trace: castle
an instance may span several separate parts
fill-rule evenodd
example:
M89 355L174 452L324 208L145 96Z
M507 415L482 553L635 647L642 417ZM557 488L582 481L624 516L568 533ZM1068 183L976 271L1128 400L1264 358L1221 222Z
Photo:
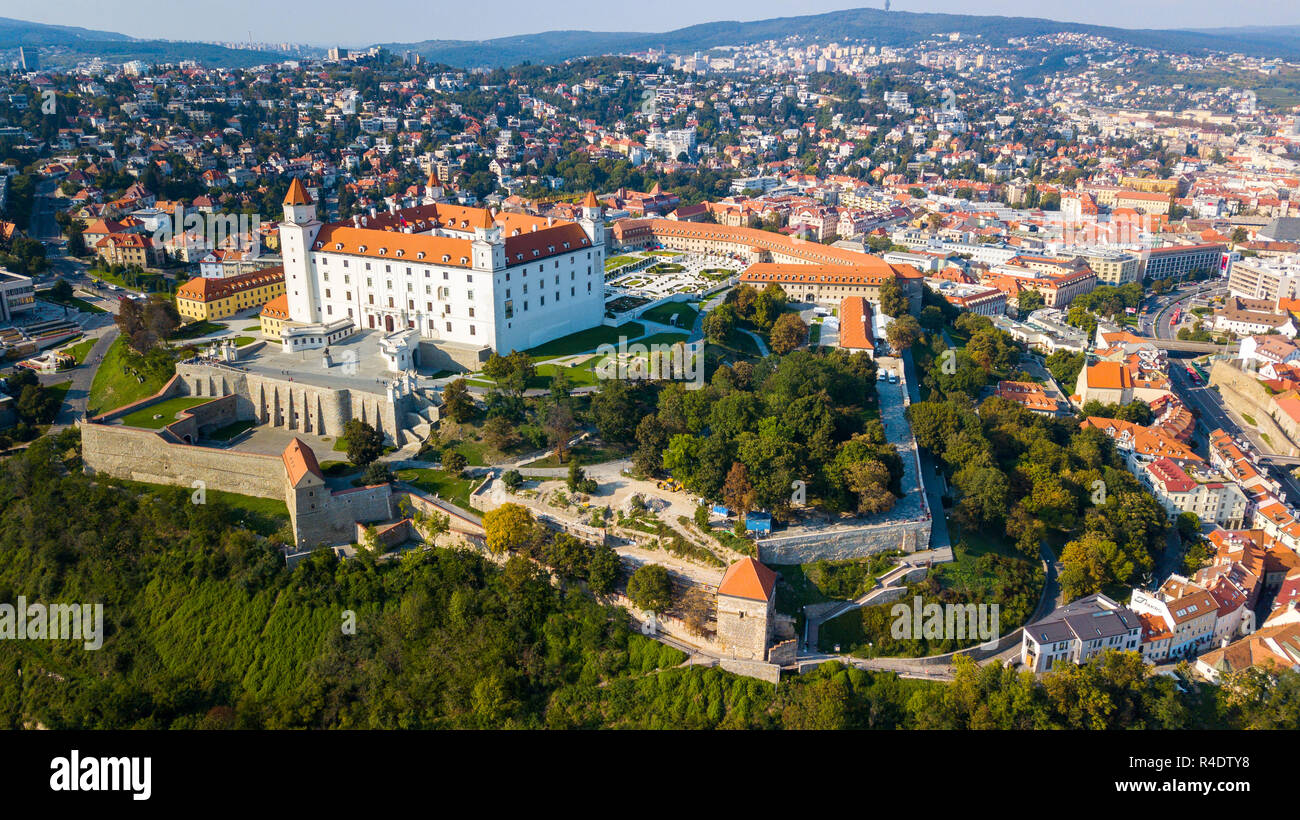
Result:
M295 178L283 202L284 219L279 228L284 267L288 319L284 326L312 329L350 322L358 328L387 332L405 331L456 360L486 358L473 352L523 350L603 323L605 235L599 203L589 194L576 222L439 203L441 189L431 177L421 205L354 216L350 222L322 224L303 185Z

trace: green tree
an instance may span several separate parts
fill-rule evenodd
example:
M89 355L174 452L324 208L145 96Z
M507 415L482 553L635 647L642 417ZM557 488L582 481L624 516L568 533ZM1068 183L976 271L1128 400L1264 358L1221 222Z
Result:
M703 331L708 341L717 344L725 344L734 329L736 319L734 309L729 305L723 304L709 312L705 317L703 323Z
M459 378L445 386L442 393L443 405L443 410L452 421L458 423L463 423L470 420L474 414L475 408L473 400L469 393L467 381L463 378Z
M345 423L343 430L343 437L346 442L346 450L349 461L360 467L365 467L377 459L383 453L384 436L368 423L354 418Z
M515 396L522 396L529 382L537 373L531 358L527 353L520 351L513 351L505 357L493 352L483 369L485 375L494 381L498 387Z
M805 344L808 338L808 328L798 315L794 313L782 313L776 320L772 327L770 335L770 347L773 352L779 355L783 355Z
M489 550L498 555L510 551L516 552L524 549L532 543L535 524L532 514L526 507L512 503L506 503L493 510L486 512L483 517L486 543Z
M900 315L891 322L886 330L886 338L892 349L900 354L910 348L921 338L923 331L918 321L910 315Z
M909 313L909 299L904 295L901 287L896 279L891 278L887 280L880 286L879 291L880 308L888 316L897 318Z
M673 600L671 580L668 572L662 565L647 563L637 568L630 577L627 586L627 597L640 609L658 613L667 611L671 608Z

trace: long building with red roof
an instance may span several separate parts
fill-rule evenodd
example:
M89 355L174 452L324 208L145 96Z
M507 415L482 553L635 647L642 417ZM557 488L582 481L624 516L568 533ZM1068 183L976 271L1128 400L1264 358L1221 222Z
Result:
M422 339L470 350L519 351L602 323L604 316L604 277L605 237L599 206L584 202L578 222L437 202L433 186L427 186L424 201L418 206L354 216L350 221L321 224L309 194L300 183L286 195L280 232L290 322L303 325L324 325L349 319L359 328L391 332L414 329Z
M769 283L779 283L791 299L838 305L843 298L859 296L879 303L879 288L887 281L897 282L908 299L910 311L920 314L924 275L913 266L887 263L880 257L845 248L826 245L756 228L656 219L621 220L612 227L614 245L623 248L636 248L657 245L685 252L733 256L749 266L740 277L741 282L760 286Z

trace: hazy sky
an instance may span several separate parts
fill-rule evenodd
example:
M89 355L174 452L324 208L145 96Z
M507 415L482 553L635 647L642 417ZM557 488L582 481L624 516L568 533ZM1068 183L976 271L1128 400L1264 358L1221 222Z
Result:
M158 3L115 0L56 0L35 4L28 0L0 0L0 16L119 32L134 36L190 40L247 40L250 35L255 41L355 45L435 39L478 39L559 29L611 31L663 31L713 20L754 20L867 6L881 8L884 1L788 0L564 0L549 3L535 0L319 0L292 3L261 0L164 0ZM1041 17L1131 28L1171 28L1300 24L1300 5L1294 0L1250 0L1234 3L1221 0L1092 0L1085 2L1058 0L893 0L893 10Z

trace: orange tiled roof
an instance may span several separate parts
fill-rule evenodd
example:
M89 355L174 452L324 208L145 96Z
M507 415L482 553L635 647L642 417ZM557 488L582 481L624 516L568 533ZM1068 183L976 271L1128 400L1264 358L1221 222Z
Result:
M324 477L314 453L301 439L294 437L283 452L282 457L291 485L298 486L301 480L309 474L323 481Z
M753 558L745 558L729 566L718 588L717 594L753 600L767 601L772 596L776 582L776 573Z
M287 294L282 294L269 301L264 305L260 315L276 319L289 319Z
M839 343L841 347L852 349L874 350L874 336L870 303L862 297L853 296L842 299L840 310L840 328Z
M221 278L195 277L179 287L176 298L202 302L209 302L228 297L237 293L278 283L284 283L284 268L279 266L234 276Z
M301 181L295 177L292 181L282 204L295 206L312 204L312 201Z

